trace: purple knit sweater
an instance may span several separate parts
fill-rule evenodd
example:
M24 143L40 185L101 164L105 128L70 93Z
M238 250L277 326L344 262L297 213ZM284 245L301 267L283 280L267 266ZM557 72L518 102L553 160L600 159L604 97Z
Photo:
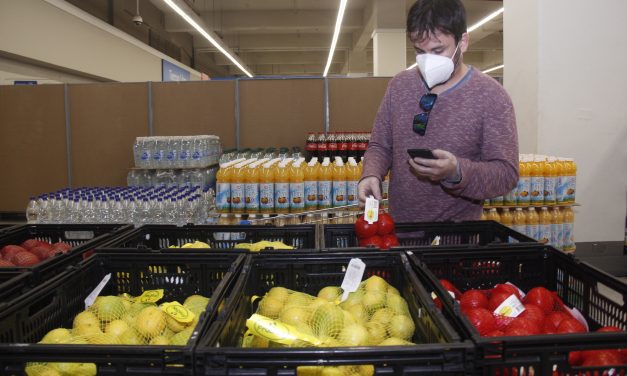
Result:
M514 110L509 96L497 81L471 67L465 77L455 86L440 94L430 114L426 133L423 137L413 132L412 121L414 116L422 111L418 103L420 98L427 90L416 69L401 72L390 81L376 117L369 146L364 159L364 167L362 177L375 176L382 179L391 168L389 195L390 213L396 222L450 221L479 220L483 200L505 194L518 183L518 144ZM462 180L457 184L437 183L418 178L410 172L407 151L411 148L442 149L451 152L456 156L461 169Z

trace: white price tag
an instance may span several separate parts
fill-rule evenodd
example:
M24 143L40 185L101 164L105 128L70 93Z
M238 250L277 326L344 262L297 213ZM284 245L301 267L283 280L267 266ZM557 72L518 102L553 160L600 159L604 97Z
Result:
M436 236L431 243L431 246L438 246L440 245L440 241L441 237L440 236Z
M570 308L566 307L570 312L574 318L578 320L586 329L586 332L589 332L589 327L586 320L582 314L575 308Z
M452 297L454 301L455 299L455 294L452 292L448 290L446 290L451 297ZM434 299L434 301L437 297L438 298L436 294L434 293L436 292L432 292L431 295L432 299Z
M516 317L526 310L523 305L520 301L516 296L517 295L512 294L506 299L495 309L494 313L500 315L508 317Z
M364 219L370 224L378 221L379 205L379 201L372 196L371 196L366 199L364 215Z
M362 280L366 265L363 261L358 258L354 258L349 262L341 287L343 290L343 294L340 302L344 302L348 297L350 292L355 292L358 288Z
M85 302L85 309L88 309L94 302L99 295L110 279L111 277L111 273L110 273L105 276L92 292L88 295L84 302Z

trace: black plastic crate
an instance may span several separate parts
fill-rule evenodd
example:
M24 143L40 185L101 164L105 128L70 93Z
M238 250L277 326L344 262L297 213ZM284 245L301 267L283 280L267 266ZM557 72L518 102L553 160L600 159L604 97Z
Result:
M158 374L191 375L193 350L197 340L199 328L215 317L223 302L223 297L232 287L247 255L218 253L197 255L147 254L97 254L76 268L70 269L20 298L0 306L0 375L23 374L25 362L74 362L97 363L98 375L135 375ZM145 290L164 289L164 297L161 302L180 300L192 294L198 294L211 298L206 310L200 317L199 323L186 346L64 345L48 345L36 344L49 330L59 327L71 328L74 316L85 309L84 300L103 278L111 272L111 279L99 295L117 295L123 293L139 296Z
M377 375L404 375L425 374L464 375L472 372L472 342L461 341L459 335L444 319L421 284L404 254L397 252L378 254L371 252L345 253L306 253L286 255L267 254L253 255L240 276L232 293L226 300L226 307L215 322L205 331L196 349L196 375L296 375L298 366L374 365ZM364 279L374 275L382 277L399 290L408 303L410 311L416 324L416 330L413 340L418 346L310 348L276 348L256 349L239 347L245 328L245 321L255 311L250 299L254 296L262 296L274 286L280 286L314 295L324 286L341 284L349 261L358 256L367 266Z
M4 224L0 224L0 234L15 229L15 228L20 225L14 224L10 224L2 223Z
M430 247L436 236L440 237L439 246L458 246L462 248L481 246L501 246L505 244L513 246L528 243L537 243L537 241L494 221L469 221L465 222L434 222L412 223L395 223L395 232L403 250ZM358 242L353 225L323 225L324 241L323 248L329 249L358 247Z
M32 238L53 243L62 241L74 247L67 254L58 254L33 266L27 267L0 267L0 302L8 300L15 296L14 277L25 272L31 272L28 278L20 278L22 282L20 291L24 292L28 289L55 276L65 268L70 265L76 264L83 260L87 252L94 249L98 245L112 236L132 228L132 225L88 224L30 224L10 228L0 235L0 249L6 245L19 245L26 240ZM14 287L9 287L10 283Z
M199 241L209 244L211 250L220 249L232 249L239 243L254 243L260 241L280 241L297 249L307 249L311 250L316 248L316 229L314 225L304 225L277 227L244 225L238 226L219 225L191 226L178 227L171 225L144 225L132 231L124 233L101 245L99 249L116 250L162 250L172 246L178 246ZM185 248L187 249L175 249L174 252L187 251L198 252L204 249Z
M568 352L578 350L627 348L627 332L544 335L521 337L481 337L441 285L437 279L448 279L462 292L472 288L487 289L498 283L512 282L525 292L534 287L541 286L557 293L565 305L578 309L586 319L592 332L602 326L615 326L627 331L627 285L608 274L551 247L531 246L518 249L446 250L412 252L410 258L415 267L415 271L425 279L425 288L434 291L439 298L444 301L444 313L457 329L466 334L476 345L476 358L477 372L484 375L505 374L515 371L545 375L584 374L593 368L571 367L568 363ZM623 301L619 303L607 296L608 292ZM616 374L627 371L626 364Z

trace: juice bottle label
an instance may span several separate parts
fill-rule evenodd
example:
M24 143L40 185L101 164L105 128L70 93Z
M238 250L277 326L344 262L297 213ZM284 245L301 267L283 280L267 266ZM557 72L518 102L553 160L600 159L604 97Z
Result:
M574 245L574 223L569 222L565 222L563 225L563 235L562 246L563 250L572 250Z
M551 238L551 224L543 224L541 225L540 226L540 232L538 240L542 243L545 244L549 243Z
M245 207L245 189L244 184L240 183L231 183L231 207L233 211L243 211Z
M289 208L289 183L275 183L275 209L278 211L287 211Z
M531 177L531 204L542 204L544 201L544 177Z
M508 192L504 197L503 204L507 206L513 206L517 204L517 187L515 187L515 188Z
M532 238L538 240L540 239L540 228L539 224L531 224L527 225L527 235Z
M551 225L551 237L550 244L557 248L561 248L562 246L562 242L561 242L563 235L563 227L561 223L559 224L554 223L552 224Z
M216 186L217 191L216 200L216 207L218 211L223 212L227 212L230 210L231 196L231 183L217 183Z
M334 207L346 205L347 201L347 190L346 181L333 181L332 185L333 189L333 195L332 193L333 200L332 202Z
M568 184L568 178L565 176L558 176L557 178L557 182L555 185L555 198L558 204L562 204L567 201L566 200L566 187Z
M305 204L304 195L304 182L298 183L290 183L290 208L298 210L300 209L304 209Z
M332 202L331 198L332 194L331 190L332 186L332 181L318 181L318 202L319 208L327 208L331 207Z
M304 185L305 203L305 207L308 209L316 209L318 206L318 181L305 181Z
M513 230L522 234L525 234L526 236L526 228L527 226L523 224L514 224L512 227Z
M557 178L555 177L545 177L544 182L544 202L547 204L555 204L556 202L556 182Z
M348 181L347 184L347 204L350 205L357 204L358 202L358 181Z
M524 177L520 177L518 184L517 190L518 194L517 199L517 205L529 205L530 201L531 179L531 178L526 176Z
M245 206L248 211L257 211L259 208L259 185L256 183L246 183L245 186Z
M493 206L503 206L504 202L504 196L498 196L494 198L491 198L490 201L490 205Z
M567 182L565 196L565 201L568 202L575 202L575 194L576 180L576 176L571 175L567 177Z
M259 195L260 207L261 211L266 212L272 212L274 208L274 183L259 183Z
M388 199L389 197L389 180L385 179L384 180L381 185L382 187L382 198L384 199Z

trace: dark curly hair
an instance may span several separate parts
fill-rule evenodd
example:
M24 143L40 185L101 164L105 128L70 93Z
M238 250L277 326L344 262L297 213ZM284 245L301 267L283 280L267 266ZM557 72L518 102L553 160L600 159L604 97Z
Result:
M453 35L457 43L461 40L462 34L467 31L466 16L466 12L461 0L417 0L410 9L407 19L407 34L417 33L417 37L421 39L437 31L444 33Z

